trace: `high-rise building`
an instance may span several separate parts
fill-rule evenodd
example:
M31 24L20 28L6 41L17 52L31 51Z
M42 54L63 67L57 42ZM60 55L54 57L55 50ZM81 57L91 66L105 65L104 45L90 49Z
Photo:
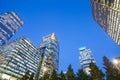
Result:
M40 75L42 75L46 72L48 72L50 75L54 69L55 70L57 71L58 70L58 66L59 60L58 61L59 57L59 48L58 41L54 33L51 34L43 37L41 43L40 42L40 47L45 47L45 49L43 61L42 63Z
M1 15L0 16L0 46L6 43L7 43L8 40L20 29L23 24L23 22L18 15L14 12L8 12L6 13L5 13Z
M93 16L96 22L103 28L106 33L108 33L109 36L119 45L120 45L120 37L119 39L120 35L120 0L91 0L91 3Z
M23 37L22 37L20 38L19 38L12 42L8 44L4 45L0 48L0 78L5 78L9 80L17 80L18 77L18 79L21 78L28 70L31 74L32 73L36 74L36 72L39 62L39 60L41 56L39 49L34 46L27 38Z
M93 57L92 53L90 49L85 47L81 47L80 49L79 47L80 53L80 54L79 58L82 69L88 74L90 74L89 70L90 71L89 65L91 62L95 62L94 58Z

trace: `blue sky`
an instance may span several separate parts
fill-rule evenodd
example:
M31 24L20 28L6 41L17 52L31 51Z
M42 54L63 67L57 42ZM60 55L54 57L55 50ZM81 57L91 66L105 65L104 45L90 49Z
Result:
M23 27L20 30L14 37L12 37L11 41L21 36L27 36L30 40L32 42L38 47L42 37L53 32L55 32L56 35L59 41L60 48L59 57L59 71L64 70L62 71L66 71L69 64L72 64L73 67L75 72L80 68L80 65L78 57L79 57L79 52L78 48L84 46L85 46L91 49L94 57L98 66L101 68L103 67L102 58L104 55L108 57L111 61L114 57L119 56L120 51L120 47L103 31L97 23L93 20L92 15L90 3L90 0L0 0L0 14L2 14L5 12L14 11L23 19L24 23Z

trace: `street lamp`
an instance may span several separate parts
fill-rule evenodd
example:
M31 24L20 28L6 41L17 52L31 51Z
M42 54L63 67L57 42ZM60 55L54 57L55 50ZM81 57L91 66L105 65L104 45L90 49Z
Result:
M43 70L45 73L47 70L47 68L45 66Z
M113 59L113 63L117 65L119 62L117 59Z
M114 64L116 68L119 72L120 74L120 60L118 58L114 58L116 59L113 59L113 64Z

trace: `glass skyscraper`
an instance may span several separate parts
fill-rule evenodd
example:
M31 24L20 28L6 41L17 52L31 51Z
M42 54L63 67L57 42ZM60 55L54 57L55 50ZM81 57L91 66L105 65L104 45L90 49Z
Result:
M109 36L119 45L120 45L120 0L91 0L91 3L93 16L96 22L103 28L106 33L108 33Z
M21 37L12 42L8 44L4 45L0 48L0 78L5 78L9 80L17 80L18 77L18 79L20 78L26 73L24 72L30 71L28 72L36 74L36 72L39 62L39 60L41 56L39 49L34 46L28 39L24 37Z
M41 75L42 75L46 72L48 72L50 75L54 69L55 70L57 71L58 70L58 66L59 60L58 61L59 57L59 48L58 41L54 33L51 34L43 37L41 43L40 42L40 47L45 47L44 57L43 60L41 69L40 74Z
M82 69L88 74L90 74L89 70L90 71L89 65L91 62L95 62L94 58L93 57L92 53L90 49L85 47L81 47L80 49L79 47L80 53L80 54L79 58Z
M23 22L18 15L14 12L8 12L6 13L5 13L1 15L0 16L0 46L6 43L7 43L8 40L20 29L23 24Z

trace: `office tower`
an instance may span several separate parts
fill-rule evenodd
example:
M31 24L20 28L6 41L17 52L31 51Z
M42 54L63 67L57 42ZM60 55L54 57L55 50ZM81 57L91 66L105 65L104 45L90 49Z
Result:
M3 60L0 60L0 76L1 78L5 78L9 80L17 80L18 77L18 79L21 78L25 73L25 72L29 71L31 75L31 73L34 73L35 74L37 69L40 57L40 53L39 49L34 46L28 39L24 37L21 37L12 42L8 44L4 45L0 48L0 54L2 58L0 58L1 59Z
M1 15L0 16L0 46L6 43L7 43L8 40L20 29L23 24L23 22L18 15L14 12L8 12L6 13L5 13Z
M120 0L91 0L91 3L93 16L95 20L104 30L119 46L120 44L120 37L119 39L120 33Z
M95 62L95 61L92 54L92 53L90 49L85 47L81 47L80 49L79 47L80 53L80 54L79 58L82 69L88 74L90 74L89 70L90 72L89 64L92 62L90 61Z
M58 61L59 57L59 48L58 41L54 33L51 34L43 37L41 43L40 44L40 48L45 47L45 50L43 56L44 56L42 64L41 69L40 75L42 75L46 72L48 72L48 74L51 74L53 70L57 70L56 71L58 70L58 65L59 59Z

